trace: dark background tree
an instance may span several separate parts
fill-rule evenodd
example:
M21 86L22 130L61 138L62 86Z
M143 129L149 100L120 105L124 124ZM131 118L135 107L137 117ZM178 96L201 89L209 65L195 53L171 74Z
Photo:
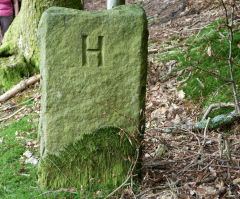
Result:
M6 33L0 48L0 93L7 90L13 85L17 83L23 76L29 75L34 72L38 67L39 63L39 53L37 41L37 30L39 21L43 12L48 8L54 6L66 7L71 8L78 9L82 9L82 0L22 0L21 5L21 9L19 13L15 19Z

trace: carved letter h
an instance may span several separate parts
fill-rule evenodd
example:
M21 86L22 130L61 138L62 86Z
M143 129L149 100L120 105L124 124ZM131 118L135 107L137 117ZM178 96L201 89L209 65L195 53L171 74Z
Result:
M97 67L102 66L103 59L102 56L102 50L103 36L99 36L96 38L89 36L83 36L82 39L82 50L83 54L82 59L82 64L83 66L87 65L93 67Z

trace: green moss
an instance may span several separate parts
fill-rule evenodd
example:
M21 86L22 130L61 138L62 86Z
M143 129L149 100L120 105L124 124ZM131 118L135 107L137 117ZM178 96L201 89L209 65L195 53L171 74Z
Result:
M10 57L0 58L0 93L5 92L11 88L14 85L20 82L20 80L24 77L28 77L34 71L31 71L29 67L25 64L25 61L23 57L13 56Z
M45 188L55 189L61 187L75 187L79 188L82 186L90 188L97 187L104 187L105 190L110 190L122 183L125 179L132 161L134 161L136 153L136 143L133 139L129 143L129 137L122 135L122 137L118 134L121 130L111 127L113 128L104 128L96 131L90 135L85 135L83 139L74 144L67 147L61 152L59 156L49 155L41 159L39 170L39 180L42 187Z
M186 79L191 71L191 77L178 89L182 89L186 93L187 99L191 100L196 103L201 103L202 107L206 109L210 104L220 102L233 102L233 97L231 84L227 84L222 79L210 74L210 73L214 73L220 76L224 79L230 79L229 68L227 60L229 53L229 48L228 31L223 25L223 20L219 20L211 24L207 27L203 29L196 35L189 38L186 43L187 43L186 47L179 50L179 48L175 48L171 49L166 56L162 57L158 56L160 61L167 62L171 60L175 60L179 63L178 71L188 67L192 67L190 71L186 72L183 76L179 77L179 80ZM240 63L239 53L240 55L240 48L237 46L240 42L240 32L236 32L234 35L233 49L234 67L234 73L238 89L239 88L240 78L240 68L236 65ZM212 56L207 55L208 50L211 46ZM202 82L203 86L198 82Z
M16 51L16 46L14 41L10 41L10 42L5 43L1 46L0 51L0 55L1 57L5 57L13 55Z

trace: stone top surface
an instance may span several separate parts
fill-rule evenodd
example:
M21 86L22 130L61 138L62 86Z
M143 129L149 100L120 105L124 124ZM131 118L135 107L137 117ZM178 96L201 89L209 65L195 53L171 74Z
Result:
M94 130L108 126L113 126L122 128L130 132L139 128L142 118L139 112L144 109L146 76L147 68L147 23L145 14L142 8L135 5L128 6L120 6L110 10L89 12L63 8L58 8L54 7L47 10L43 15L41 19L38 31L40 50L41 91L42 95L40 120L39 131L41 142L41 155L46 153L57 154L66 146L82 138L83 134L91 134Z

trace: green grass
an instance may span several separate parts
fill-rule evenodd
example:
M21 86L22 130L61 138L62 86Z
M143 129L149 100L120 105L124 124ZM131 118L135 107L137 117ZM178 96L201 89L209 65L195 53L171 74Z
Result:
M189 68L189 69L183 76L179 77L179 80L186 79L190 72L191 72L190 78L183 84L179 87L186 93L187 99L192 101L195 103L200 103L203 108L207 108L210 104L220 102L234 102L233 97L231 84L228 84L220 78L212 75L209 73L214 73L222 77L222 78L230 80L229 66L227 60L229 52L229 43L227 30L223 24L223 20L221 20L211 24L207 27L203 29L196 35L189 38L184 44L186 48L173 47L164 57L160 54L157 60L165 62L172 60L176 60L179 64L178 70ZM237 46L240 42L240 32L236 32L234 35L233 49L234 65L234 73L238 91L239 90L240 76L240 48ZM209 47L211 47L213 56L209 56L207 53ZM168 42L175 40L182 41L177 37L175 38L171 38ZM229 112L228 109L223 112ZM198 82L202 82L203 86Z
M26 117L18 121L17 121L6 127L0 128L0 137L4 140L0 145L0 198L30 198L40 193L39 190L35 189L37 180L36 167L29 165L25 165L20 163L20 158L26 150L24 140L20 139L16 139L16 132L28 132L35 128L35 124L27 121L31 118L30 117Z

